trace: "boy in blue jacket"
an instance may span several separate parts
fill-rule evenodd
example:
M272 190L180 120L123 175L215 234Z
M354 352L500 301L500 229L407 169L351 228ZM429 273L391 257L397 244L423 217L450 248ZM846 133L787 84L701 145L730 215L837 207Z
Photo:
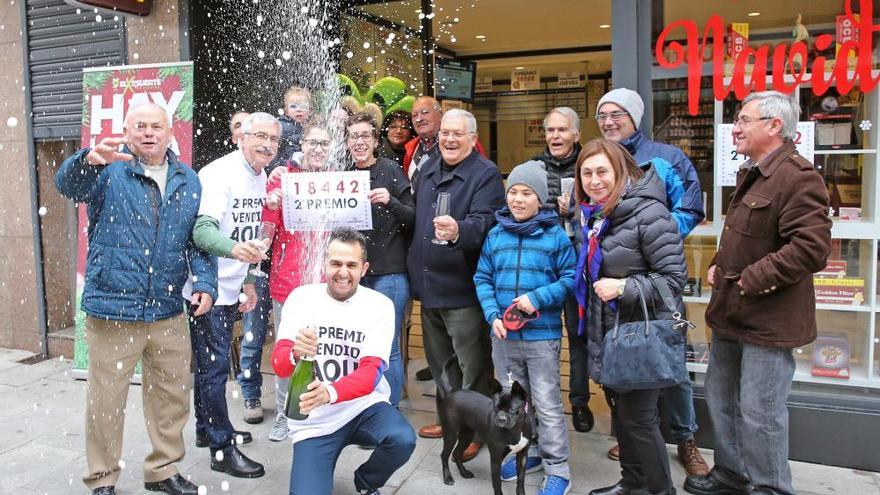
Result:
M531 446L526 463L527 473L545 469L546 474L538 495L562 495L570 491L569 445L562 403L560 384L561 313L564 301L574 285L576 256L565 231L560 227L555 211L542 208L547 196L546 172L541 161L529 161L514 168L507 180L507 206L496 213L497 225L491 229L483 245L480 259L474 278L478 297L486 319L492 328L492 357L498 375L506 386L517 380L529 393L537 422L538 445ZM512 305L527 316L525 326L514 330L509 318L505 327L504 315ZM510 456L502 465L501 478L505 481L516 480L515 456Z

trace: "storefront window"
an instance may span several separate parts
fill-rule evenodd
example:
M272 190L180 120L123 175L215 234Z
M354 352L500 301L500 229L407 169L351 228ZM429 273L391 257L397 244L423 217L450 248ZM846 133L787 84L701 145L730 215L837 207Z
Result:
M820 50L815 45L820 36L831 36L836 43L844 12L844 2L797 1L783 5L757 1L692 3L682 0L665 1L661 29L678 20L693 20L701 39L714 14L723 18L723 34L714 43L724 43L724 54L734 46L760 54L764 46L769 60L764 68L752 58L742 74L735 74L733 61L728 55L719 66L713 64L713 42L707 40L699 91L689 88L684 65L676 70L655 67L653 74L654 139L680 147L692 160L700 178L707 214L706 221L684 242L690 279L686 300L689 318L698 326L689 332L689 367L698 374L706 369L712 330L706 325L704 315L710 289L704 280L734 187L730 174L732 159L746 160L735 155L731 127L741 103L734 91L717 101L712 71L720 66L723 90L756 79L770 89L781 83L795 85L794 74L804 66L806 73L793 95L801 105L800 151L809 157L827 184L831 205L829 214L834 221L832 251L826 268L816 275L818 340L795 351L797 366L795 389L804 392L856 394L858 389L880 391L880 341L877 337L880 307L880 265L877 191L880 187L877 172L878 137L877 127L880 122L880 104L877 87L866 91L858 84L851 90L845 86L857 75L857 56L838 59L835 42ZM810 47L805 56L792 56L785 64L788 74L773 74L772 54L779 45L789 46L798 41ZM872 80L879 78L877 50L862 56ZM687 33L681 27L667 37L684 41ZM696 105L690 105L692 96L698 98ZM879 12L866 13L876 19ZM850 2L857 10L859 2Z

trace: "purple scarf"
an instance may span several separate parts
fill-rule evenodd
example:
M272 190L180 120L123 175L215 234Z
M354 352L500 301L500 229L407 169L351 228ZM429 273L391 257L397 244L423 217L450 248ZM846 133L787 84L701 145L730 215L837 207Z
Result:
M580 205L583 220L581 224L583 241L579 255L576 273L575 295L578 302L579 321L578 336L583 335L587 313L588 291L592 290L592 283L599 279L599 272L601 267L603 256L600 245L609 224L602 211L604 204L589 204L583 201ZM617 308L616 300L612 300L608 304L614 312ZM593 227L590 227L590 219L595 219L592 223Z

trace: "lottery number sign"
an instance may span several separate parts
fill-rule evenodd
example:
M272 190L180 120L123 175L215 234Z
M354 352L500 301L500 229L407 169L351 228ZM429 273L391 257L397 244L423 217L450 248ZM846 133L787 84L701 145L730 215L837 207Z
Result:
M290 173L282 176L283 199L282 204L285 227L291 231L313 231L345 226L360 230L372 230L371 206L368 198L369 186L369 171L351 171L349 172L326 172Z
M715 161L717 165L715 180L718 186L736 186L736 173L740 166L748 160L747 156L737 153L735 140L732 133L733 124L718 124L716 128L716 142L720 145L716 146L716 156ZM814 160L815 138L815 122L811 121L797 123L797 130L794 140L798 153L811 162Z

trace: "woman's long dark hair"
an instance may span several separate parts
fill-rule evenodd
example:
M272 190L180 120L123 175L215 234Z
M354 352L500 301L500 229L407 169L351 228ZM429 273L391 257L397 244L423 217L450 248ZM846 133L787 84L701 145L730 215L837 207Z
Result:
M615 174L615 182L611 190L610 196L602 210L604 216L608 217L616 207L624 193L628 178L634 182L641 178L644 174L628 151L622 145L609 139L597 138L586 143L582 148L576 161L575 177L575 197L577 206L588 199L584 185L581 178L581 167L587 158L601 154L607 157Z

